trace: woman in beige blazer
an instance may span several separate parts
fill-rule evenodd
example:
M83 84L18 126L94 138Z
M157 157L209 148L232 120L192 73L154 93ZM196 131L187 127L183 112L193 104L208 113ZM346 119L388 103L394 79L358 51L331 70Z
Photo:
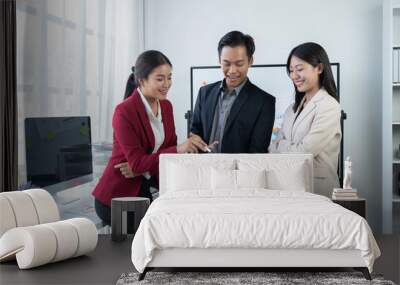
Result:
M270 152L293 152L312 153L314 157L314 193L330 197L334 187L339 187L339 181L337 173L338 157L340 146L341 135L340 120L341 110L336 92L336 88L328 57L324 49L316 43L304 43L294 48L289 55L286 68L295 88L295 103L289 106L284 115L282 126L275 141L270 145Z

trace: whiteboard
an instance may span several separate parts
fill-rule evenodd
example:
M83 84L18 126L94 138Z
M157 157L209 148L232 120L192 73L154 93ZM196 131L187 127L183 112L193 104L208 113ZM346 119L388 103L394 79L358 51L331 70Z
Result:
M276 108L275 119L272 137L274 139L282 123L284 113L289 105L294 102L294 87L292 82L287 74L285 64L275 64L271 65L255 65L251 66L248 73L248 77L252 83L272 95L276 98ZM219 81L223 79L223 74L219 66L199 66L195 67L191 67L191 111L193 112L200 87L212 83ZM340 67L339 63L332 63L331 66L339 96L339 77Z

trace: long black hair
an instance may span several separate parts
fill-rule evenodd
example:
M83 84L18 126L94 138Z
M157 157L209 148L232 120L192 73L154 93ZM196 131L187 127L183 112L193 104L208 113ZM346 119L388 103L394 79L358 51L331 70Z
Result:
M322 64L322 71L319 77L319 81L320 87L322 87L327 91L329 95L336 99L339 103L339 99L337 95L337 90L332 71L329 59L327 54L323 47L316 43L311 42L307 42L299 45L293 48L288 57L287 61L286 68L288 75L290 75L290 62L292 57L295 56L300 59L310 64L314 67L316 67L320 64ZM294 84L295 92L295 102L293 107L293 111L296 112L301 102L306 93L298 91Z
M129 97L130 97L133 92L137 87L134 74L135 70L135 68L134 66L131 68L132 72L129 77L127 81L126 86L124 98L124 100Z

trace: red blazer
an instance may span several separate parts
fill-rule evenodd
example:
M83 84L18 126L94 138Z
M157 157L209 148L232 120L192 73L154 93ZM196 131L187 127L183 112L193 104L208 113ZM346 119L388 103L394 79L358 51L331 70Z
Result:
M112 123L114 131L114 140L112 154L107 166L104 172L92 194L101 202L106 205L111 206L111 199L117 197L138 196L141 187L142 175L132 178L126 178L121 174L119 169L114 168L115 165L123 162L128 162L131 168L134 173L143 173L147 171L158 180L159 162L159 155L162 153L177 153L177 137L175 131L172 106L168 100L160 100L160 105L165 136L164 141L157 152L152 154L155 144L155 138L143 103L136 89L132 95L117 106L114 112Z

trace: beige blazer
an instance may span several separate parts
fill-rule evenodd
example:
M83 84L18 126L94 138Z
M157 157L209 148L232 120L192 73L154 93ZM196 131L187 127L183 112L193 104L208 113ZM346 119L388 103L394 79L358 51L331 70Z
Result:
M320 89L305 106L296 119L297 113L293 113L293 104L288 107L284 115L282 126L276 139L270 145L270 152L293 152L312 153L314 157L314 193L330 197L334 187L339 187L339 180L337 175L338 155L340 150L341 132L340 123L341 109L339 103L327 93L325 89ZM303 105L304 99L301 103Z

